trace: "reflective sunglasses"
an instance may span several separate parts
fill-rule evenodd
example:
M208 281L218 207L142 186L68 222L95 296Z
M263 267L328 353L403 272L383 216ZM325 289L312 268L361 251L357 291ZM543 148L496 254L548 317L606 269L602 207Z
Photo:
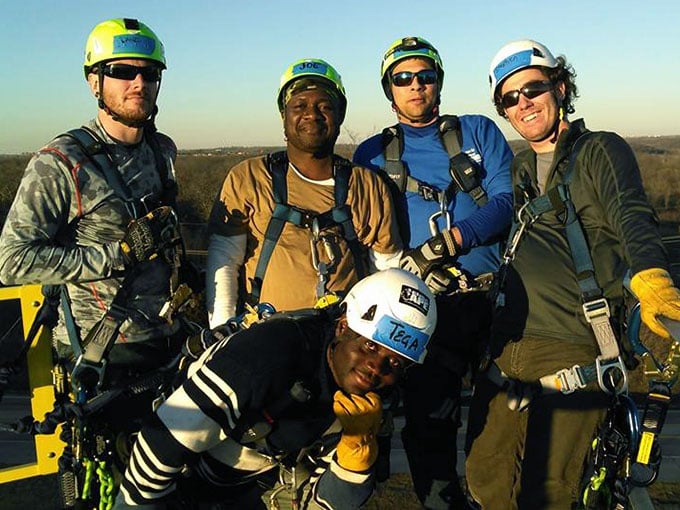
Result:
M157 82L161 80L162 70L159 66L140 66L118 63L114 63L103 66L103 74L109 77L122 80L134 80L139 73L145 82Z
M434 69L424 69L415 73L410 71L404 71L396 73L391 76L391 81L395 86L399 87L410 86L414 78L417 78L419 85L431 85L436 83L438 78L437 73Z
M520 96L520 94L529 99L533 99L554 88L553 83L549 80L542 81L532 81L527 83L519 89L509 91L502 95L501 100L501 106L505 109L512 107L518 104Z

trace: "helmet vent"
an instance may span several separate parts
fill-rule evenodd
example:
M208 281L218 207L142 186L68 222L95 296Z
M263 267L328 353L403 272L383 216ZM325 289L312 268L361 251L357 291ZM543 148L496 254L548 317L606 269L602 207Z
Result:
M124 18L124 24L126 29L131 30L140 30L139 24L139 20L133 19Z
M368 310L362 315L361 319L363 320L372 321L374 318L377 307L375 304L370 306Z

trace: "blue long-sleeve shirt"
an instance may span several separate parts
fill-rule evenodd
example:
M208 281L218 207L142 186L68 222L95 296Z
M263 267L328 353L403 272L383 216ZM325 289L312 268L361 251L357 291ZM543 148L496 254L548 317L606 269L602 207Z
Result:
M462 251L467 252L458 259L462 266L474 275L496 270L500 261L499 243L510 224L512 216L512 194L510 168L513 154L503 135L493 121L482 115L463 115L459 117L462 138L461 149L480 165L482 172L482 186L490 200L482 207L477 206L471 196L465 193L458 192L447 206L453 225L459 228L463 239ZM412 177L443 190L450 184L449 157L440 139L438 122L424 127L417 127L401 124L404 136L402 160ZM427 201L416 192L405 191L405 197L408 220L408 231L404 234L410 247L416 247L431 237L429 218L441 208L436 201ZM363 166L376 170L384 167L385 163L381 132L360 143L354 155L354 161Z

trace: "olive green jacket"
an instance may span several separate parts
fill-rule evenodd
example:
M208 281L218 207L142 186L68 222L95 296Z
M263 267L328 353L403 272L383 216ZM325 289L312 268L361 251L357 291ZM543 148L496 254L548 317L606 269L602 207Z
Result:
M549 190L560 183L568 164L573 144L582 134L589 133L579 151L569 186L572 198L592 256L596 279L616 314L623 302L623 278L629 267L633 274L641 270L654 267L668 268L667 256L658 231L658 220L645 195L638 165L632 149L620 136L609 132L588 132L582 120L576 120L558 138L545 189ZM554 339L584 343L594 342L594 336L583 315L580 292L565 230L555 211L549 211L541 216L524 234L508 273L506 288L506 305L499 313L496 330L504 340L525 337ZM532 150L525 150L516 156L512 165L512 174L515 212L528 199L538 194L536 182L536 156Z

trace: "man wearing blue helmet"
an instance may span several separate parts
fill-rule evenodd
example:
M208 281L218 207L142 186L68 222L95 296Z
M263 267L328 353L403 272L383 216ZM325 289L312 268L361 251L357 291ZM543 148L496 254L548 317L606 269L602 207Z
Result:
M191 507L189 502L220 502L219 508L249 509L272 508L359 509L371 495L375 484L373 468L377 455L376 433L381 421L381 392L402 378L407 368L423 361L438 316L433 295L421 280L405 270L394 268L372 274L353 286L340 306L279 314L236 334L215 342L189 369L189 378L160 406L152 422L139 434L116 504L117 509L141 508L158 510ZM211 333L220 338L219 328Z
M393 184L402 236L407 247L400 265L421 277L436 294L441 319L430 356L424 366L413 370L404 384L403 394L406 422L402 435L416 492L421 502L428 508L457 508L465 504L456 471L457 448L456 444L462 377L470 370L475 371L478 354L487 338L491 315L491 305L483 292L461 292L484 287L479 276L495 272L500 262L500 242L511 222L511 201L509 167L513 153L494 122L481 115L441 115L440 97L445 72L439 53L428 41L417 36L397 39L385 52L381 67L381 83L399 123L361 143L353 157L356 163L387 173Z
M629 145L615 133L587 131L583 120L569 120L577 94L574 72L563 56L555 57L545 46L531 39L508 43L495 55L490 68L491 97L500 115L506 118L531 147L514 157L512 175L516 221L501 269L490 366L478 379L471 408L468 435L471 445L465 471L472 496L486 509L509 508L536 509L574 508L581 500L584 465L593 440L613 395L625 394L626 357L617 340L624 301L623 277L629 269L632 276L630 287L640 302L643 321L658 335L670 337L658 316L680 320L680 293L669 276L667 258L658 230L658 221L645 196L636 159ZM589 508L614 508L618 495L612 483L612 504L585 499Z

